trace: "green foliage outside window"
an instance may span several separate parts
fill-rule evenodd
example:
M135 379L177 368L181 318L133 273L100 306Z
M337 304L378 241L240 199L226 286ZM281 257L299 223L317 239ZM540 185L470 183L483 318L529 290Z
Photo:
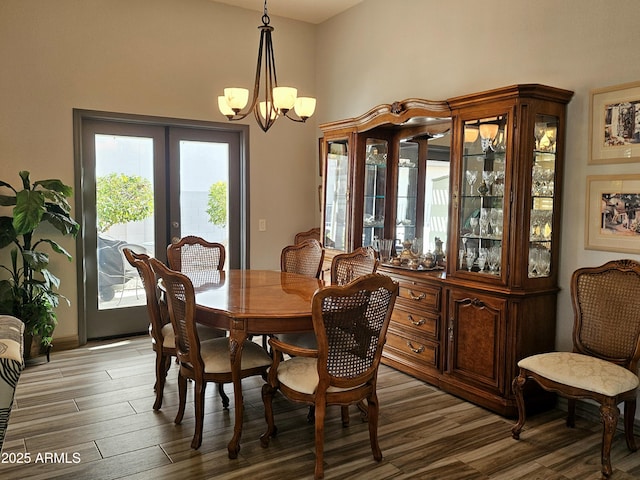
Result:
M220 181L215 183L210 187L208 197L207 207L206 211L209 217L209 222L216 226L223 227L227 226L227 182Z
M136 175L126 175L122 173L113 173L97 178L96 185L97 228L100 233L104 232L114 225L144 220L153 214L153 190L150 180Z

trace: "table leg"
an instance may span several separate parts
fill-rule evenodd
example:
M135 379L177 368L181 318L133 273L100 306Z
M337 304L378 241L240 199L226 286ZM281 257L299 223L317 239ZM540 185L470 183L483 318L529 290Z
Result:
M234 327L230 331L230 338L229 343L232 378L234 393L234 404L235 413L234 434L228 445L228 456L231 460L237 458L240 447L240 440L242 432L243 420L243 409L244 411L241 377L241 360L244 343L247 338L247 334L242 321L233 321Z

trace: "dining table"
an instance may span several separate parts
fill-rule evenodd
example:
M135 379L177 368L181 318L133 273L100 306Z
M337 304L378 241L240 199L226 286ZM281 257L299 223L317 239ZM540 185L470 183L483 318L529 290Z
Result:
M325 285L322 280L298 274L271 270L241 270L232 269L224 271L195 272L188 274L194 286L196 306L196 321L201 324L229 331L229 351L231 366L235 411L234 434L228 445L228 456L232 459L236 458L240 449L244 410L240 372L243 347L246 341L252 341L252 336L289 333L299 333L313 331L311 301L315 291Z

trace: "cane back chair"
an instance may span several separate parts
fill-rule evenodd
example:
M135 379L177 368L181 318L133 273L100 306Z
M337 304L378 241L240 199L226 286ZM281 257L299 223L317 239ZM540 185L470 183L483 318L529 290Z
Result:
M134 252L130 249L124 248L123 253L128 262L137 270L145 291L147 312L149 319L149 332L152 342L152 347L156 354L155 367L156 381L154 387L156 398L153 406L153 410L159 410L162 405L164 388L168 371L171 365L171 357L176 357L175 338L174 330L169 318L166 303L158 296L157 278L151 268L148 255ZM199 336L203 339L217 338L224 335L223 331L198 325ZM223 404L223 408L229 408L229 397L225 394L223 383L218 383L217 388Z
M320 241L320 227L314 227L309 230L302 232L297 233L294 238L294 244L299 244L309 239L314 239Z
M215 269L220 270L224 269L226 255L225 246L219 243L209 242L198 236L185 236L175 243L169 244L167 248L167 258L169 267L173 270L186 274L203 270Z
M513 381L513 389L517 402L519 417L512 430L512 437L518 440L526 419L523 387L530 378L546 390L555 392L568 399L567 425L573 427L575 423L575 409L576 399L589 399L599 403L603 430L601 450L601 469L603 478L608 478L612 472L610 456L612 442L619 416L618 404L624 401L624 426L627 446L632 452L637 450L633 434L637 389L639 382L637 374L638 361L640 357L640 263L630 260L615 260L598 267L580 268L573 273L571 281L571 294L574 313L573 352L544 353L524 358L518 362L519 374Z
M179 394L179 407L175 420L175 424L180 424L185 413L187 379L193 380L195 390L194 394L195 412L195 433L190 447L197 450L202 442L206 382L225 383L232 383L229 337L224 337L201 341L195 324L195 293L192 283L186 275L171 270L153 257L150 261L153 270L161 279L166 292L169 316L175 332L176 354L180 364L178 380ZM266 376L266 372L271 363L271 358L263 348L251 341L246 341L241 353L241 378L257 375ZM234 408L244 408L241 404Z
M366 399L369 411L368 418L370 442L374 458L379 461L383 457L378 443L377 430L379 409L376 391L377 374L391 314L399 287L391 278L377 274L371 274L360 278L344 286L331 286L317 290L312 300L312 314L314 330L318 340L318 350L311 350L286 344L275 338L269 340L274 351L273 364L269 370L268 383L263 386L262 392L267 430L261 437L262 446L267 447L270 439L277 433L274 418L272 399L278 389L291 400L315 406L315 478L323 478L324 421L328 404L346 406ZM292 357L286 360L283 354L287 354Z
M299 244L285 246L281 252L281 269L283 272L296 273L316 278L320 278L321 271L325 252L319 241L314 239L308 239Z

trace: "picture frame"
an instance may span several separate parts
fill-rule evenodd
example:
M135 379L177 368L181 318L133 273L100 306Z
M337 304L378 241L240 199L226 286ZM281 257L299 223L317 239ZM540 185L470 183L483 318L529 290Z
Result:
M634 162L640 161L640 81L608 87L592 90L590 100L590 114L591 122L589 135L590 149L589 164L604 164Z
M631 174L627 175L596 175L587 177L586 200L585 249L621 252L635 254L640 254L640 174Z

